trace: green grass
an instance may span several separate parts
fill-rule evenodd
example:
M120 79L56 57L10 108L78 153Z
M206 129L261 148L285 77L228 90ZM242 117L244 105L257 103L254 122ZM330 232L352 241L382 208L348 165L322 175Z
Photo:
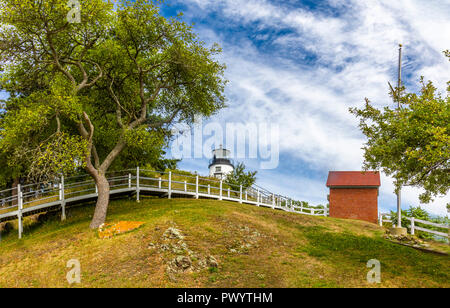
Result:
M144 225L137 230L109 239L100 239L88 226L93 213L93 204L69 209L67 221L61 222L56 214L44 222L27 219L23 239L19 241L15 230L3 235L0 245L0 287L336 287L450 287L449 257L427 253L388 242L382 237L384 230L376 225L364 222L294 214L235 203L211 200L167 199L147 198L138 203L132 200L112 201L108 212L108 223L123 220L145 221ZM176 274L174 280L167 276L166 266L176 255L169 251L164 252L148 248L150 243L162 243L161 236L167 228L174 225L183 232L187 246L200 257L213 255L219 263L219 268L206 267L198 272ZM78 259L81 264L81 284L69 285L65 278L68 271L66 264L69 259ZM365 265L369 259L378 259L381 263L381 284L369 284L366 280L368 269Z

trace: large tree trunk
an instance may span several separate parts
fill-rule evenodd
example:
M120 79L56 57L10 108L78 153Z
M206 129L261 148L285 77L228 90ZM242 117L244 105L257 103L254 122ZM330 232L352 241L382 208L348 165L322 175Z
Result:
M101 165L97 152L93 143L94 126L92 124L86 112L83 112L84 119L89 126L89 132L80 120L79 125L79 133L89 142L88 151L86 157L86 171L94 178L98 191L98 197L93 218L90 224L90 228L95 229L105 222L107 213L107 210L109 202L110 186L105 175L107 170L126 145L126 144L122 134L118 141ZM94 164L92 164L91 157L92 155L94 159Z
M103 174L99 174L95 177L95 181L98 189L98 197L93 218L89 227L93 229L97 228L106 221L106 218L109 201L110 193L110 186L105 175Z

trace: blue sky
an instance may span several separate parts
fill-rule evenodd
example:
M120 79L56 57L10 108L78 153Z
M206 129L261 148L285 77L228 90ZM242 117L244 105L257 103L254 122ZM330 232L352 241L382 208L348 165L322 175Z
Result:
M443 91L449 78L450 65L441 52L450 47L450 3L445 1L374 1L330 0L326 1L212 0L167 0L163 13L171 16L182 10L184 14L183 20L194 24L194 30L208 45L217 42L223 47L223 54L218 58L227 65L226 77L229 81L226 91L229 107L209 120L220 123L224 128L227 122L263 122L277 124L280 129L280 163L276 169L261 170L258 159L242 159L250 169L258 170L258 184L282 194L313 203L326 203L327 190L325 183L329 170L360 170L363 160L361 148L365 140L357 127L358 121L347 112L349 107L363 105L365 96L378 106L393 104L388 96L388 81L395 83L398 48L398 42L404 45L403 80L409 91L416 91L418 78L422 75L431 80ZM379 203L380 210L385 211L395 208L392 180L383 175ZM182 159L181 168L207 174L207 158L199 159ZM403 191L403 207L420 204L417 197L421 190L406 187ZM446 215L445 204L450 201L448 195L424 207L434 213Z

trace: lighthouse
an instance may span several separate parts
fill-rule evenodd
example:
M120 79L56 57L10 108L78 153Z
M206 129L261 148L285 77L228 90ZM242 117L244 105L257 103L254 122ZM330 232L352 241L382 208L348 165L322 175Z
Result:
M220 179L224 179L227 174L231 173L234 169L233 161L230 158L230 151L222 148L221 144L219 148L212 151L213 158L209 161L209 171L210 177L215 177Z

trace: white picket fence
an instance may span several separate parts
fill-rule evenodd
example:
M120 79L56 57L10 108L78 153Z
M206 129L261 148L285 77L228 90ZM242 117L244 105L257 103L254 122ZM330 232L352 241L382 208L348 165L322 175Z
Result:
M380 213L379 216L378 221L380 226L384 226L383 225L384 222L391 223L392 223L391 216L389 213ZM386 217L390 219L386 219L383 217Z
M444 224L440 224L415 218L413 217L403 217L406 219L410 221L410 225L405 226L410 229L410 234L413 235L415 234L415 230L417 230L429 233L443 237L445 237L450 238L448 230L450 230L450 226ZM385 221L386 222L392 223L391 215L387 213L381 213L379 217L379 223L381 227ZM432 230L417 226L416 223L420 223L426 225L428 225L444 229L448 229L446 233L434 230ZM384 217L388 218L390 219L384 219L386 218Z
M328 216L328 210L324 208L313 208L297 206L292 199L269 191L256 185L244 190L242 186L234 187L225 184L222 180L174 173L149 170L144 170L137 168L106 174L110 185L110 196L134 193L138 202L142 192L169 198L176 197L211 198L249 204L297 213L318 216ZM61 219L66 220L66 204L95 199L98 195L97 188L92 178L87 175L66 178L62 177L54 182L45 184L34 183L36 184L18 185L17 189L9 189L0 191L0 222L18 219L18 236L22 239L23 229L23 217L47 210L51 208L61 210Z

